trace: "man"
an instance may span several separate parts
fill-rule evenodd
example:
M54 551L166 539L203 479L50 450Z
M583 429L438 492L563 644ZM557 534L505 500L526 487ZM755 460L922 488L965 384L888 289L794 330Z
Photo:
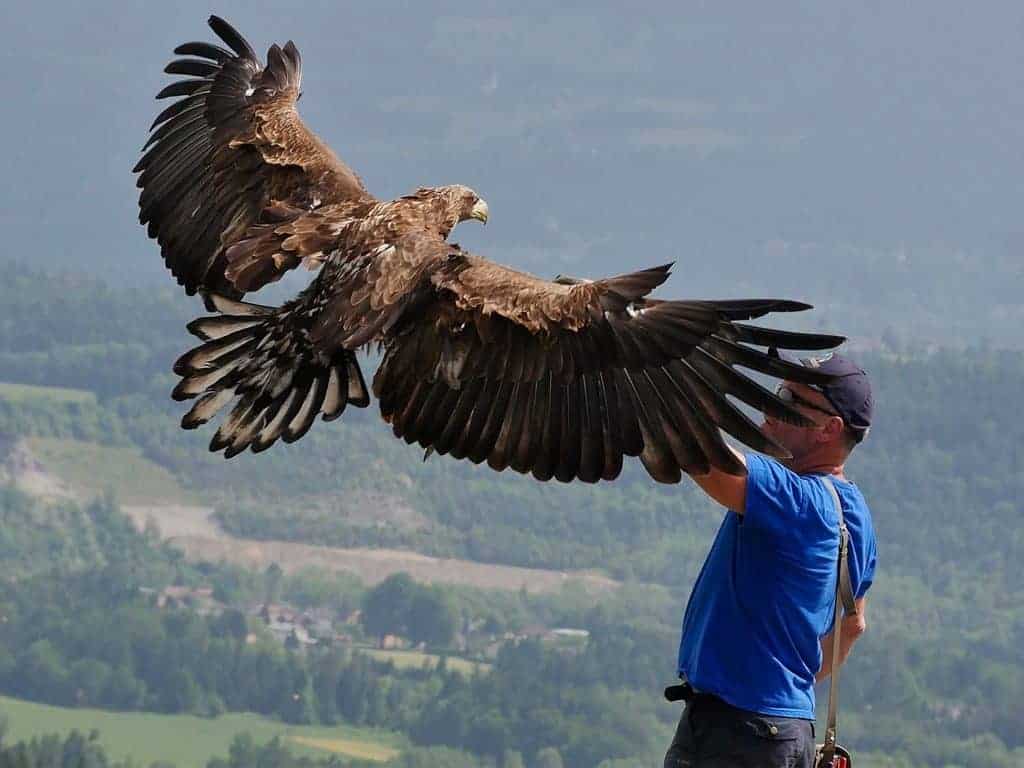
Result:
M834 354L794 362L837 376L834 383L819 389L784 381L777 393L815 423L810 427L795 427L766 416L764 431L793 455L783 464L756 454L743 456L747 474L737 477L717 470L693 478L703 490L728 510L692 592L684 615L678 665L687 704L664 762L665 768L811 767L814 755L814 684L830 674L839 533L835 501L823 478L830 478L839 496L850 536L849 565L857 612L840 620L840 665L865 629L866 593L873 579L876 558L875 539L869 511L859 489L844 476L845 460L869 432L873 400L867 374L849 358Z

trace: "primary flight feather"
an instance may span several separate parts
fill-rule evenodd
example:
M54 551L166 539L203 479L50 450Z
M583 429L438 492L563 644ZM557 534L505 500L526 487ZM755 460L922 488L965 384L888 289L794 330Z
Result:
M196 319L187 327L204 342L178 359L173 369L181 378L172 397L196 400L181 426L194 429L230 406L209 446L228 457L300 439L318 416L335 420L349 404L365 408L371 400L355 352L376 342L385 352L372 384L382 415L397 436L436 452L530 474L540 480L612 480L620 474L624 456L636 456L658 482L677 482L683 472L742 469L722 438L722 429L758 451L787 456L729 397L790 423L808 424L807 419L739 369L812 384L826 383L829 377L779 359L770 349L826 349L844 341L838 336L778 331L741 322L770 313L808 309L807 304L777 299L677 301L651 299L648 294L668 278L670 264L601 280L543 279L498 265L446 241L459 221L488 219L487 204L466 186L424 187L393 201L379 201L366 190L360 178L308 129L297 114L302 62L294 43L270 47L265 65L238 31L214 15L208 24L227 47L196 41L179 46L165 72L186 76L163 89L157 98L181 97L158 115L138 165L140 220L159 244L165 263L189 295L200 291L213 315ZM240 300L300 264L321 271L306 289L278 308Z

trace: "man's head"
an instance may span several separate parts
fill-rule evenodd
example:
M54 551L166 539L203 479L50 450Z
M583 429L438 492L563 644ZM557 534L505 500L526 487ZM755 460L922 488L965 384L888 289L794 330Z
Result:
M870 382L865 371L858 365L847 357L832 353L824 356L802 359L786 357L790 361L836 377L832 383L817 387L786 381L780 385L778 395L815 423L810 427L796 427L766 416L765 432L794 455L790 463L798 468L807 463L816 464L820 461L840 467L853 448L863 440L870 428L873 409L873 400Z

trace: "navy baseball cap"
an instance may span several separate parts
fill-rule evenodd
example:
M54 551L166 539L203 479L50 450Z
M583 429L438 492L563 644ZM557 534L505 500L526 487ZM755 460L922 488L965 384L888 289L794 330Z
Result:
M812 357L800 358L788 353L775 351L780 358L807 368L811 368L836 378L828 385L815 385L810 387L822 393L843 420L845 425L855 433L859 443L867 434L871 425L873 409L873 399L871 387L867 374L860 366L849 358L833 352Z

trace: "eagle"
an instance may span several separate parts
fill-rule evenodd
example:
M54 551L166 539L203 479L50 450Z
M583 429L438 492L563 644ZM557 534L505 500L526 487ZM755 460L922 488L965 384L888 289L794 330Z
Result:
M180 425L193 430L226 410L208 448L227 457L301 439L318 417L331 422L349 407L366 408L372 399L355 353L376 345L383 354L371 385L382 415L396 436L432 452L560 482L615 480L626 457L637 457L655 482L678 483L683 473L743 472L742 464L723 438L723 431L756 450L782 459L789 455L748 416L749 408L799 426L811 422L760 382L760 374L818 386L830 377L779 358L777 350L821 350L843 343L841 336L784 331L746 323L769 313L811 309L806 303L777 299L660 300L649 294L669 278L671 263L604 279L543 278L500 265L447 241L455 225L466 220L488 221L487 203L466 185L423 187L389 202L375 198L357 175L305 126L295 107L301 95L301 57L294 43L270 46L264 63L233 26L213 15L208 24L224 45L187 41L164 71L181 77L160 90L157 99L176 99L156 117L136 167L141 223L158 243L166 266L188 295L201 294L209 313L186 326L202 342L176 360L174 400L195 400ZM319 271L304 290L277 307L242 299L300 265Z

